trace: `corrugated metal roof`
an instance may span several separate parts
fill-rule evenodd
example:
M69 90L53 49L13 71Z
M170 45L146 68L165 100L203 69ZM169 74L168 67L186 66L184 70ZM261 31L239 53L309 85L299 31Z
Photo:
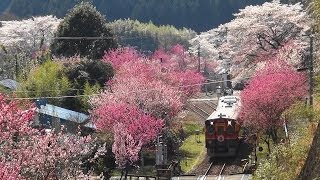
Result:
M218 105L216 109L207 119L208 120L210 120L222 118L233 119L237 119L240 109L240 98L237 96L224 96L219 98Z
M5 79L0 81L0 85L1 85L8 88L12 90L16 90L19 85L20 84L16 81L11 79Z
M37 112L62 119L72 121L78 123L82 123L89 119L89 116L85 114L77 112L63 108L49 104L45 104L47 105L41 105L40 108L37 108Z
M91 122L89 122L85 124L84 127L90 128L95 130L96 129L96 125Z

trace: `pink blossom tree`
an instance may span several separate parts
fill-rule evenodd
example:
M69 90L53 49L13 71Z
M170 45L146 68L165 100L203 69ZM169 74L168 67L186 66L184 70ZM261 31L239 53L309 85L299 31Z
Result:
M135 61L142 57L142 55L132 47L125 47L123 48L118 48L114 50L109 51L103 56L103 60L109 62L110 62L115 69L119 69L123 63L129 62L131 61Z
M107 87L99 96L91 98L91 103L93 107L92 115L95 119L98 130L113 134L114 138L113 151L117 160L117 164L121 167L126 167L133 164L137 160L138 154L142 146L152 141L161 131L164 125L170 125L173 116L177 114L182 108L187 96L189 96L199 91L203 77L197 72L196 59L185 52L182 46L177 45L170 51L158 50L150 57L142 55L132 48L124 48L108 52L103 58L103 61L111 62L115 68L116 74L114 78L107 83Z
M91 141L90 137L81 137L62 134L46 134L45 132L31 128L31 122L33 118L34 109L27 106L27 110L22 110L20 102L10 101L4 96L0 94L0 146L1 162L0 166L4 176L16 177L20 179L64 179L70 177L75 177L81 174L80 168L82 155L89 152L90 148L89 144Z
M104 61L110 62L116 66L116 73L115 78L107 84L110 85L112 93L106 91L102 93L102 97L98 98L93 104L99 104L101 98L114 99L114 98L121 99L127 102L133 103L140 107L148 113L162 119L164 113L171 117L177 113L181 108L186 99L200 90L201 83L204 79L201 74L197 72L197 62L195 58L186 53L182 46L176 44L169 53L162 50L161 49L157 51L150 57L144 57L130 48L112 51L108 53L104 56Z
M158 78L172 86L178 87L180 91L182 91L184 96L184 100L196 93L199 92L201 85L196 84L201 84L204 80L204 78L198 71L198 60L193 56L187 54L185 49L180 45L176 45L168 52L164 52L163 50L159 50L154 53L152 57L152 61L156 61L153 66L158 68Z
M161 130L163 126L163 121L146 114L134 105L126 103L114 103L102 105L96 108L94 112L95 122L97 129L106 132L114 134L114 126L120 123L124 125L128 132L135 139L141 141L144 145L154 139Z
M302 100L306 94L306 78L304 74L298 72L291 66L279 60L271 60L263 69L259 70L253 78L249 82L248 86L241 93L241 100L242 104L241 111L241 120L245 126L249 126L257 131L261 131L266 130L267 134L272 137L273 141L277 142L278 138L277 131L278 127L283 124L281 117L282 113L297 101Z
M125 178L130 167L139 159L139 153L143 145L144 145L150 142L161 132L164 122L149 115L146 115L145 113L135 106L127 103L113 103L99 106L94 111L95 123L98 130L104 132L113 134L114 138L114 142L112 148L112 152L115 154L116 162L125 172Z
M20 168L20 166L19 166L14 163L8 163L0 162L0 179L3 180L17 180L21 179L19 174Z

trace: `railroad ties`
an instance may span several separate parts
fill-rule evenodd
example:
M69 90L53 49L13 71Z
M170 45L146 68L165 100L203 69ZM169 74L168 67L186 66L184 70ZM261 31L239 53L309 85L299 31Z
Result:
M191 175L176 177L171 178L174 180L247 180L249 179L251 175L249 174L227 174L230 173L230 170L234 169L234 165L226 163L220 164L216 164L213 162L209 163L211 164L208 163L206 169L203 166L203 175L197 175L199 176L193 175Z
M203 98L202 96L196 95L193 99L189 99L187 109L203 119L207 119L210 114L214 111L217 105L215 102L217 101L217 97L209 97Z

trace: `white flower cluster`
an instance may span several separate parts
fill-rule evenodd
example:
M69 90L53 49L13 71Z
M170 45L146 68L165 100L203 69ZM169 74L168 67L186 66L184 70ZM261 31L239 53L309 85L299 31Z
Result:
M290 5L286 4L282 4L278 1L271 2L267 2L261 5L252 6L248 6L235 15L235 19L214 29L202 33L190 41L193 46L189 49L193 53L197 53L200 44L200 55L216 61L220 59L230 59L232 63L231 69L239 69L239 67L244 70L246 67L266 60L270 57L285 57L288 63L295 64L299 63L302 55L308 47L309 43L309 40L306 34L310 29L312 22L312 20L304 9L300 3ZM221 68L223 63L220 60Z
M49 45L50 42L61 20L55 17L50 15L51 16L45 16L33 17L29 19L18 21L1 21L2 26L0 28L0 43L6 47L15 47L21 49L39 49L41 45Z

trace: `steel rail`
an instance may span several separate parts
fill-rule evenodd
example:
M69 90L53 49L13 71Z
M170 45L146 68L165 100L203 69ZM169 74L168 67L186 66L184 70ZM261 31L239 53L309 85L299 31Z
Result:
M209 167L205 173L205 175L206 177L209 173L213 165L213 163L212 161Z

